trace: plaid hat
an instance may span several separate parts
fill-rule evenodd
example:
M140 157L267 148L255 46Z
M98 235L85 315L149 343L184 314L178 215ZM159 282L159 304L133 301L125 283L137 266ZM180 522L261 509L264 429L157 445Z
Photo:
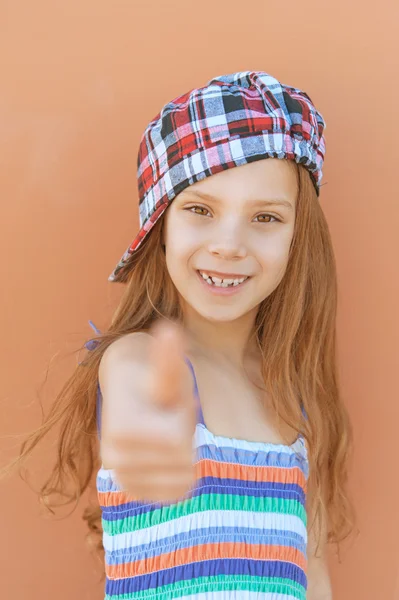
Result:
M139 196L140 230L107 280L115 282L126 281L128 260L178 193L190 185L223 170L267 158L277 158L294 160L308 169L318 197L319 196L325 150L324 130L326 125L322 115L317 111L308 95L299 89L282 84L272 76L262 71L243 71L213 78L203 87L193 89L168 102L148 124L141 138L138 154L137 171Z

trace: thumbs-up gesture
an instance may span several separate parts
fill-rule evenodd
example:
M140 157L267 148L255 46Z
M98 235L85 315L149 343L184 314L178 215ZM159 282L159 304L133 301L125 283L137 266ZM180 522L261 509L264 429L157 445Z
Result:
M104 468L113 469L118 481L126 492L136 501L144 500L165 502L174 501L192 489L195 478L193 439L196 421L196 407L191 373L184 359L184 335L179 325L159 320L149 334L139 333L127 335L113 343L104 354L100 363L99 376L103 400L101 454Z

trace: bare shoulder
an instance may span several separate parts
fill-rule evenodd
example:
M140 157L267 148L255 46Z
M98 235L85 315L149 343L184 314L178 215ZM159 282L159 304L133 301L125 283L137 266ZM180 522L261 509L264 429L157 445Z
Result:
M101 359L100 365L118 360L122 360L142 357L148 351L150 343L151 337L149 333L143 332L135 332L124 335L113 342L105 351Z
M148 391L146 386L149 380L156 376L156 365L152 364L151 353L154 337L148 332L134 332L123 336L114 341L105 351L100 361L98 377L101 391L104 396L121 398L133 392L139 393ZM188 365L184 375L184 384L188 390L192 383L192 377Z
M121 386L125 389L139 379L140 374L143 374L148 364L148 357L150 348L151 336L145 332L134 332L123 336L114 341L105 351L100 362L98 376L100 387L103 394L108 395L109 391L117 390L118 394L121 390Z

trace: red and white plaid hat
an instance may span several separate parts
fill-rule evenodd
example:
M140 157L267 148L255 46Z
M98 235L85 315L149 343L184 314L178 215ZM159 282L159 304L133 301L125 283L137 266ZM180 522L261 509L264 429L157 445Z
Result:
M108 278L112 282L126 282L127 268L130 258L171 202L182 190L196 182L223 170L266 158L292 159L307 168L319 197L325 151L324 129L326 125L322 115L317 111L308 95L299 89L282 84L272 76L262 71L244 71L216 77L200 88L196 88L179 96L165 105L146 127L139 144L137 173L139 196L140 230Z

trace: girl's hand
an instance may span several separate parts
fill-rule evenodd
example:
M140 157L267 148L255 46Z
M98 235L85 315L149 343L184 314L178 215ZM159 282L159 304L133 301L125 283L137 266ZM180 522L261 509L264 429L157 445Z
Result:
M184 337L180 326L163 321L155 324L150 335L145 333L130 334L111 344L102 358L99 375L103 398L101 454L104 468L113 468L118 481L126 492L138 501L144 500L165 502L174 501L192 488L195 478L193 442L196 420L196 407L191 374L184 360Z

